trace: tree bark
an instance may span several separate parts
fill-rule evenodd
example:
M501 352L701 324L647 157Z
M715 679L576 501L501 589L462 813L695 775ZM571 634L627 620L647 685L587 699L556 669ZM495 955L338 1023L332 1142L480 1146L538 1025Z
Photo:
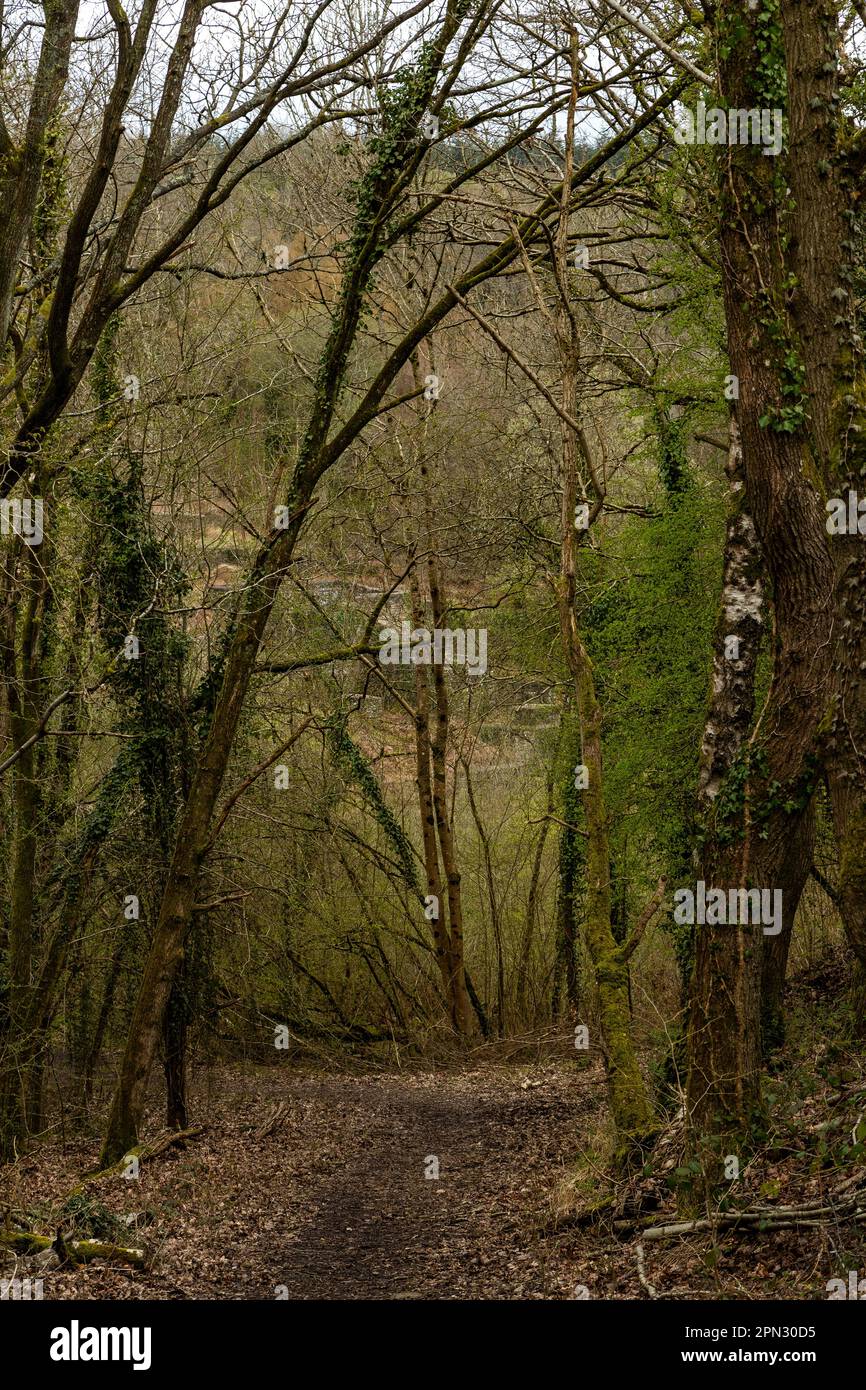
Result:
M452 991L460 1035L469 1035L472 1030L472 1013L465 977L463 902L453 829L448 812L447 795L447 753L450 718L449 700L443 665L434 663L432 672L436 715L430 744L433 800L437 831L447 890L450 939ZM431 524L428 528L428 579L434 628L441 629L445 624L445 607L440 566Z
M547 780L546 815L539 833L534 855L527 899L524 927L518 959L515 993L515 1013L518 1020L522 1020L529 976L530 964L538 910L538 899L544 853L554 807L554 780L551 773ZM529 1019L530 1026L535 1019Z
M866 494L866 368L857 315L856 282L860 271L858 215L866 164L866 144L862 130L851 134L839 88L840 10L833 0L785 0L781 7L787 76L793 234L790 255L795 280L791 298L791 317L797 336L809 398L810 468L824 499ZM835 690L822 702L828 717L824 753L840 863L839 886L840 910L846 935L862 971L866 969L866 584L866 543L861 533L848 531L828 537L834 577L834 617L831 643Z
M419 664L414 666L415 696L415 722L416 782L418 793L428 897L433 898L436 914L430 922L435 953L453 1028L459 1033L462 1019L456 1004L450 933L447 916L447 906L443 892L436 835L436 815L434 809L430 757L430 703L427 671ZM410 574L413 627L423 627L424 614L420 580L414 565Z
M820 728L830 680L830 623L833 577L823 530L820 498L804 464L808 412L802 396L798 353L788 319L789 269L786 260L786 203L784 171L757 146L731 144L722 150L720 165L720 240L730 367L738 385L737 416L742 439L745 488L772 587L775 617L773 678L767 702L747 745L735 756L714 799L700 870L707 885L723 889L753 886L782 892L784 910L792 922L802 885L803 875L788 856L792 840L802 835L816 786ZM761 926L737 924L699 929L689 1034L688 1108L693 1141L715 1165L722 1140L730 1145L747 1134L762 1105L760 1078L760 980L763 944ZM721 0L715 15L722 105L732 109L777 107L782 99L760 58L768 41L754 12L744 12L731 0ZM785 61L777 43L772 58Z

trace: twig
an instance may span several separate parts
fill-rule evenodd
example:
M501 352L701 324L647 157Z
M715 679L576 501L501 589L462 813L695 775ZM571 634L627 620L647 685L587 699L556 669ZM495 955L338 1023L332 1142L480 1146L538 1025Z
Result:
M859 1224L866 1222L866 1209L857 1208L852 1211L832 1207L813 1210L808 1208L781 1210L756 1210L740 1212L647 1228L642 1233L643 1240L662 1240L675 1238L679 1236L742 1226L749 1228L759 1225L764 1230L781 1230L820 1226L826 1224L824 1213L836 1220L841 1218ZM616 1222L615 1229L630 1228L630 1223ZM774 1215L783 1219L773 1219Z
M282 755L288 751L315 719L315 715L310 715L283 745L277 748L264 762L260 763L230 796L221 811L215 828L203 853L202 858L210 853L234 805L255 780Z
M661 36L642 20L631 13L615 0L605 0L605 3L646 38L656 45L665 55L683 68L699 81L708 87L713 87L713 78L694 64L686 57L665 41Z

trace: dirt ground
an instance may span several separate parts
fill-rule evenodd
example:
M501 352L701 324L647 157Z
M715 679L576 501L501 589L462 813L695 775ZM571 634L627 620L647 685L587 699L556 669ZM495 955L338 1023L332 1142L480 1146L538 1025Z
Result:
M729 1235L718 1244L694 1238L645 1247L642 1283L634 1233L622 1235L610 1226L554 1222L564 1185L582 1164L581 1199L606 1191L601 1171L593 1182L593 1163L606 1112L602 1071L557 1060L524 1065L487 1064L476 1069L350 1075L317 1073L293 1064L266 1068L222 1068L199 1080L194 1097L195 1118L208 1124L205 1133L144 1163L137 1179L110 1176L88 1184L76 1207L76 1233L108 1238L105 1221L118 1217L128 1245L145 1247L150 1265L145 1271L107 1264L54 1268L18 1260L18 1272L43 1277L45 1298L486 1300L679 1297L826 1298L825 1279L864 1254L860 1230ZM99 1155L97 1141L46 1143L0 1174L0 1199L9 1212L50 1234L70 1215L61 1205ZM664 1199L665 1219L675 1219L675 1207ZM275 1127L263 1137L257 1132L271 1118Z

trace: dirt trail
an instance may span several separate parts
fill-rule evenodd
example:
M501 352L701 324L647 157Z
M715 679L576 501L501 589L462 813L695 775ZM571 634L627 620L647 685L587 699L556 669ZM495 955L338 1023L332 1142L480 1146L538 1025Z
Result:
M585 1260L585 1237L578 1231L542 1238L537 1227L549 1210L551 1187L568 1172L602 1105L600 1074L558 1062L541 1066L488 1066L478 1071L348 1076L304 1073L287 1068L220 1071L195 1101L196 1118L211 1118L207 1133L183 1151L171 1150L143 1169L136 1184L113 1178L93 1185L95 1201L128 1218L138 1212L140 1236L155 1253L152 1269L142 1272L103 1267L49 1272L45 1297L271 1299L455 1299L574 1298L575 1285L591 1283L602 1271ZM89 1146L73 1144L36 1154L19 1164L19 1180L32 1203L68 1190L91 1159ZM280 1125L262 1139L254 1132L277 1103L287 1111Z
M529 1092L518 1101L450 1095L445 1080L435 1096L389 1082L364 1089L358 1098L357 1149L350 1160L329 1171L308 1195L310 1212L286 1250L273 1253L289 1298L452 1298L483 1279L484 1265L532 1261L506 1194L527 1184L532 1127L550 1119L550 1103Z

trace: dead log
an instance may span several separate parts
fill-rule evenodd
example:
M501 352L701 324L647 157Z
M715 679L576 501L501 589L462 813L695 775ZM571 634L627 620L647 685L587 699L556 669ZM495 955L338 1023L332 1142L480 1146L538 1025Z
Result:
M61 1249L65 1257L76 1263L86 1263L95 1259L103 1259L111 1262L128 1264L138 1268L144 1268L146 1261L144 1250L123 1247L95 1240L63 1240ZM0 1245L23 1255L35 1255L47 1249L56 1248L56 1238L28 1231L0 1232Z
M829 1221L850 1221L858 1225L866 1222L866 1209L856 1207L852 1204L847 1203L832 1207L805 1206L801 1208L764 1209L722 1214L713 1218L703 1218L642 1229L641 1240L662 1240L695 1234L737 1228L752 1231L783 1230L823 1226ZM633 1230L635 1223L615 1221L614 1228L618 1230Z
M183 1130L173 1132L147 1144L137 1146L129 1151L115 1164L107 1168L94 1171L85 1175L81 1184L69 1196L78 1194L84 1185L115 1174L122 1172L132 1158L137 1158L142 1163L153 1158L174 1145L199 1136L207 1129L207 1125L196 1125Z

